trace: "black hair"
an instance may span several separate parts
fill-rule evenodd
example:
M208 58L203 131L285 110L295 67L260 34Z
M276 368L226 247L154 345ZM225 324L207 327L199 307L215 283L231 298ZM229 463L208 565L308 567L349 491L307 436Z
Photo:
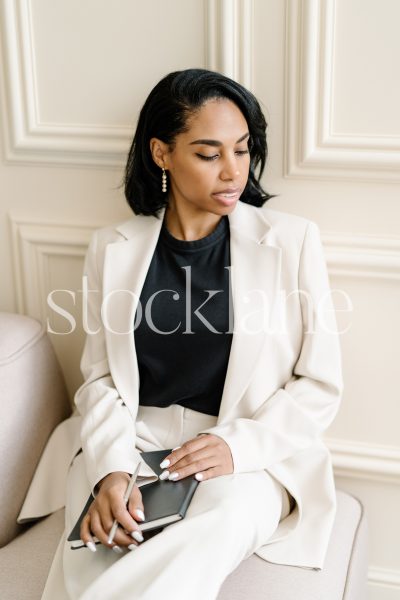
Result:
M202 69L189 69L170 73L157 83L148 96L140 112L136 130L128 156L124 178L125 198L135 214L154 215L168 203L167 194L161 191L161 171L152 158L149 141L154 137L173 147L175 136L186 131L188 119L210 99L229 99L240 109L248 124L250 136L249 142L250 168L247 184L240 198L241 201L259 207L272 197L262 189L260 181L267 157L267 149L266 132L267 124L259 103L253 94L237 82L219 73Z

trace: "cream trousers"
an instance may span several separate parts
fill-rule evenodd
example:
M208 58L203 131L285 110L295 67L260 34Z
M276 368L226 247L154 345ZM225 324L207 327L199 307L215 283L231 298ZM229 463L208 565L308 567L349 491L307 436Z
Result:
M288 495L284 487L264 470L244 473L226 475L200 482L193 497L184 519L165 528L155 536L146 540L134 550L118 555L106 547L98 545L96 554L87 549L71 550L65 539L77 518L90 492L85 472L82 452L75 459L70 469L67 484L66 528L57 550L41 600L215 600L224 580L239 564L259 547L266 543L276 529L280 520L290 512ZM141 451L173 448L196 436L199 431L214 426L218 418L176 405L167 408L139 407L136 424L136 447Z

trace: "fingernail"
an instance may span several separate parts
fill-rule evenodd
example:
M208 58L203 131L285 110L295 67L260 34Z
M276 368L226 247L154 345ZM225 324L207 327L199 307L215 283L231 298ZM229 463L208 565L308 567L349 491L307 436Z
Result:
M167 470L165 471L164 471L160 474L159 479L162 480L167 479L169 475L170 474L168 470Z
M134 531L130 534L136 541L141 542L145 541L144 540L144 538L142 534L138 531Z
M176 480L179 476L179 473L177 472L173 472L175 473L170 474L168 478L168 479L174 481L172 480Z
M145 520L145 516L142 510L140 509L135 509L135 513L137 514L140 519L144 521Z
M172 451L174 451L182 447L180 446L178 446L172 449Z
M96 548L94 542L90 541L86 542L86 545L91 552L96 552Z
M124 553L123 552L123 550L117 545L116 545L112 547L112 549L115 553L120 554Z
M196 480L201 481L203 478L203 474L201 473L197 473L195 476Z
M128 549L132 551L133 550L137 549L138 546L134 544L130 544L128 547Z
M165 468L169 466L170 464L170 460L168 459L164 459L160 464L160 468L164 469Z

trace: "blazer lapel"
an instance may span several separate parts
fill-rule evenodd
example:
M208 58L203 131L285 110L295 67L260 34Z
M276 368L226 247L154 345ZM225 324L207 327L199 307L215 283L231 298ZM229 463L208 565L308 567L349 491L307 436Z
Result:
M281 249L274 246L268 245L266 239L270 226L262 212L239 201L229 217L231 244L231 279L234 325L232 343L218 420L218 424L230 419L235 406L242 397L250 381L270 326L273 302L276 298L279 282ZM161 209L158 217L138 215L116 228L127 239L107 245L106 250L103 291L106 302L106 337L111 373L122 398L136 418L139 396L139 376L133 331L135 314L142 289L160 233L165 211Z
M142 288L150 265L160 232L164 211L160 219L150 216L138 215L116 229L127 238L120 242L109 244L106 249L103 288L103 298L111 297L108 306L109 310L104 313L110 315L109 322L105 328L110 369L116 386L122 398L135 418L137 412L139 396L139 374L135 347L134 330L134 320ZM115 303L111 302L115 295Z
M231 281L233 301L234 328L231 349L218 419L218 425L234 417L236 405L243 396L250 381L269 331L273 314L273 308L279 286L281 259L281 249L267 244L265 238L270 228L269 224L262 213L239 201L234 211L229 215L231 240Z

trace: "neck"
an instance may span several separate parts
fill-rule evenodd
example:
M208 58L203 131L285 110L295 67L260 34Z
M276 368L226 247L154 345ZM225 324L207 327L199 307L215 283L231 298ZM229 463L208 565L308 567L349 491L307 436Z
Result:
M166 208L165 217L165 223L168 230L175 238L185 241L192 241L200 239L210 234L214 231L221 219L221 215L217 215L204 211L192 211L185 207L177 206L176 203L170 200Z

